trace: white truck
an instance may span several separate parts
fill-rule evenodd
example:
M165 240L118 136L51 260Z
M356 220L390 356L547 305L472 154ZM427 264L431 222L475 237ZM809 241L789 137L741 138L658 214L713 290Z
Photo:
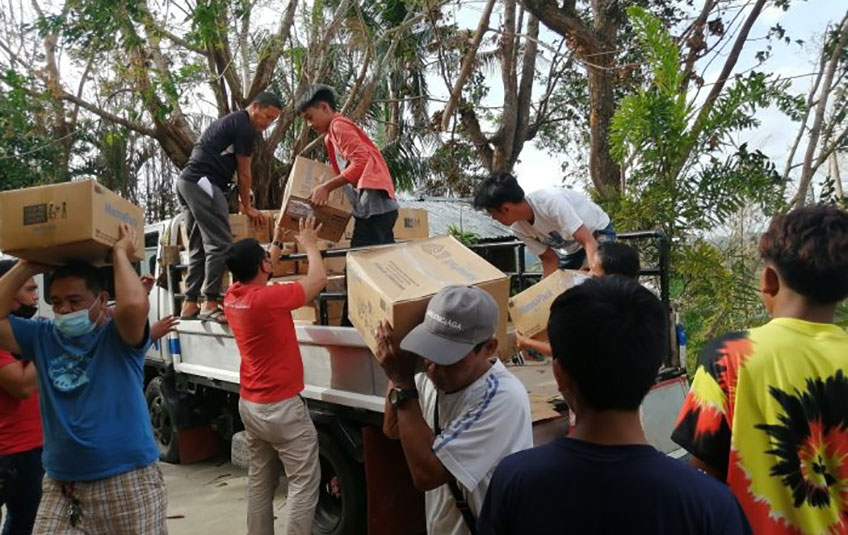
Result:
M423 497L412 485L399 444L384 437L381 432L383 403L387 380L355 328L320 325L296 325L296 334L303 358L306 384L303 394L318 431L320 445L321 487L313 534L387 535L424 533ZM237 410L240 356L234 339L227 327L211 322L183 321L176 332L152 346L146 358L146 393L152 424L163 462L190 462L222 454L233 434L242 429ZM161 283L151 293L150 320L154 321L178 312L182 296L178 292L180 264L163 268L163 257L174 254L181 216L145 228L145 260L140 271L152 273ZM668 439L687 388L685 374L671 356L643 406L643 418L649 440L662 451L677 456L682 452ZM549 365L534 363L511 365L511 369L527 387L533 408L534 440L541 444L567 432L567 421L557 410L557 393ZM661 293L667 302L667 272L661 251L659 268L645 273L660 276ZM516 243L497 245L516 247L519 253L517 282L523 283L523 246ZM320 301L344 298L338 294L322 294ZM332 257L344 252L324 252Z

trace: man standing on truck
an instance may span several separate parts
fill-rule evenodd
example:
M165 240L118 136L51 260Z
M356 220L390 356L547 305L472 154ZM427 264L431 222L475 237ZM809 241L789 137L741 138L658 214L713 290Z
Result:
M638 408L653 385L666 350L667 320L663 304L647 289L619 275L590 280L566 291L553 302L548 328L554 355L553 371L557 386L577 417L573 432L546 445L514 454L504 459L495 471L478 524L480 535L558 535L562 533L680 534L693 535L746 535L751 531L737 502L726 487L647 444Z
M428 305L424 320L403 339L397 352L391 341L391 327L383 321L377 329L378 343L377 359L389 379L384 420L384 432L388 437L400 440L416 488L425 492L425 508L428 533L432 535L463 535L475 533L475 524L494 469L502 458L512 453L532 447L531 413L528 396L524 386L496 357L497 343L495 336L499 315L498 305L490 294L473 286L449 286L438 292ZM425 372L415 375L419 356L422 360Z
M225 323L224 313L218 306L224 267L224 257L227 249L232 243L227 196L234 181L234 174L238 175L237 185L240 199L240 212L248 216L253 223L262 223L264 215L252 205L250 196L252 182L251 165L256 136L268 127L280 114L282 105L278 97L266 91L257 95L246 109L233 112L213 122L204 132L193 148L189 161L176 183L179 204L182 208L188 233L189 258L186 293L180 316L183 320L197 319ZM206 298L202 310L198 302L201 291Z
M0 350L0 505L6 505L7 517L3 532L10 535L27 535L31 533L40 500L43 471L41 458L43 441L38 399L35 366L29 361L21 359L4 350ZM31 319L37 313L38 285L32 276L17 290L10 307L10 313L21 318ZM5 275L15 264L16 260L0 260L0 276Z
M326 284L326 275L317 240L320 224L316 229L314 219L299 220L299 232L295 237L306 252L309 263L307 275L298 281L281 284L268 284L282 251L285 230L277 225L270 250L266 251L255 239L246 239L233 244L227 252L226 263L235 281L224 298L224 310L241 355L239 412L245 427L249 455L247 535L272 535L274 531L273 495L279 482L281 464L288 481L288 508L287 535L309 535L318 499L320 479L317 433L300 393L304 387L304 371L291 312L313 301Z
M96 535L118 533L166 534L166 493L162 474L156 462L160 454L152 433L143 388L145 353L150 344L147 294L129 258L134 257L135 231L121 222L119 236L112 253L116 304L112 317L107 312L107 296L97 268L84 263L74 263L54 269L48 291L55 319L24 319L9 315L17 289L32 277L48 269L22 260L0 280L0 348L33 360L36 367L44 437L43 457L45 472L42 501L35 521L35 535L85 533Z
M695 457L695 464L728 485L740 502L756 534L848 534L848 454L848 334L835 321L837 305L848 296L848 212L831 206L813 206L797 209L774 218L759 242L759 253L765 264L760 281L761 298L773 320L760 327L726 334L706 345L672 438Z
M614 241L615 232L608 215L586 196L573 190L557 188L539 190L526 195L514 176L506 172L495 172L488 176L477 189L473 203L476 209L485 210L498 222L511 227L514 234L525 243L530 252L539 256L542 262L544 277L559 269L579 269L587 264L593 274L600 277L602 270L597 253L598 241ZM561 258L558 250L564 254Z

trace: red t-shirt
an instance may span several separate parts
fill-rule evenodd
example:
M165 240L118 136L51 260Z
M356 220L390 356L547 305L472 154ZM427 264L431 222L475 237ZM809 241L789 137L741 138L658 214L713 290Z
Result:
M0 455L8 455L31 450L43 446L42 427L37 392L26 399L20 399L10 394L0 386ZM8 352L0 350L0 368L10 365L19 361ZM26 362L25 366L32 366L32 363Z
M306 300L303 286L298 282L265 286L245 285L237 282L228 289L224 301L224 308L228 323L237 343L241 355L240 376L240 396L247 400L258 403L273 403L296 395L304 389L304 377L303 366L290 311L304 306Z

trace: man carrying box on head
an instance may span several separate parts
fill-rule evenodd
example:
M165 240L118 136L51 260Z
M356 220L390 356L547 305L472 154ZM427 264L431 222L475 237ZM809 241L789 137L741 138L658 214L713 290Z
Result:
M499 316L498 305L489 293L473 286L449 286L438 292L428 305L424 320L403 339L397 352L391 341L391 327L383 321L377 329L378 342L377 359L389 379L384 419L384 432L388 437L400 440L416 488L425 492L425 508L428 533L432 535L460 535L475 533L475 524L492 474L498 462L506 455L532 447L531 412L525 387L495 357L498 343L495 335ZM425 372L416 374L418 356L422 359Z
M398 205L392 179L382 154L361 128L337 111L334 92L330 86L318 84L308 87L298 100L298 110L309 125L320 134L326 134L325 143L331 166L336 174L335 178L314 188L310 201L317 206L325 205L331 192L342 186L350 202L355 223L350 247L359 247L394 243L393 228L398 216Z
M44 490L34 529L34 534L68 534L82 532L93 535L123 533L166 534L166 497L163 477L156 463L159 452L153 437L143 390L145 352L150 344L147 294L129 259L134 256L135 231L121 222L120 237L112 249L116 305L112 317L107 312L107 295L97 269L83 262L56 268L47 289L56 319L28 320L9 315L16 290L31 277L47 269L22 260L0 280L0 348L35 361L44 434Z
M268 92L262 92L254 98L248 108L233 112L213 122L204 132L194 147L188 163L182 172L176 186L179 203L183 210L188 233L189 262L186 293L180 319L198 319L226 323L224 313L218 306L224 269L224 256L232 240L228 216L227 194L233 182L233 176L237 172L241 212L257 223L264 222L264 215L251 205L250 195L252 182L251 165L256 136L267 128L280 114L282 105L278 97ZM206 300L202 310L198 302L201 290Z
M559 269L579 269L587 263L592 273L599 276L602 271L597 254L598 241L611 241L615 239L615 233L609 217L601 208L584 195L575 191L559 188L539 190L526 195L513 175L505 172L496 172L487 177L478 188L473 203L475 209L484 209L498 222L511 227L514 234L526 244L528 249L542 260L544 277ZM565 256L560 257L556 250L561 250Z
M245 239L234 244L228 249L226 263L236 282L229 289L224 300L224 308L241 356L239 413L245 426L249 456L248 509L248 535L272 535L274 531L273 495L279 482L281 464L288 480L288 535L309 535L318 498L320 478L317 433L300 393L304 387L304 371L291 313L314 299L326 284L326 275L317 242L318 229L311 217L299 221L300 230L296 238L308 254L309 270L305 277L293 283L268 285L280 256L284 229L276 227L270 251L265 251L255 239Z

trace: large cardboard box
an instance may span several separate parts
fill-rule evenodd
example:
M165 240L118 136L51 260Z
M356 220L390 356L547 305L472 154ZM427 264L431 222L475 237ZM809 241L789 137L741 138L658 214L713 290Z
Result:
M328 275L335 274L341 274L345 272L346 260L345 256L337 256L335 257L324 257L325 270ZM332 242L325 240L319 240L318 244L320 250L345 249L350 247L350 240L343 239L336 242ZM306 259L298 260L298 268L297 272L300 274L306 274L308 271L308 262ZM297 253L306 253L303 248L298 242L297 247Z
M588 279L588 275L579 271L565 270L558 270L534 285L509 299L508 306L510 317L518 333L527 337L532 337L547 330L547 325L550 314L550 308L555 299L568 289Z
M412 241L386 248L348 253L347 264L349 318L372 351L376 350L375 328L380 320L388 320L393 327L396 345L415 326L422 322L429 299L443 287L458 284L475 285L490 293L494 297L500 308L500 320L496 331L502 358L508 355L506 328L509 278L453 237L442 236L425 240Z
M247 215L241 214L229 214L229 222L231 229L232 241L235 242L248 238L254 238L261 243L270 243L270 227L267 220L260 224L254 223Z
M291 312L293 320L297 323L316 325L321 323L320 312L320 306L318 300L316 299L302 307L294 310ZM336 299L334 300L327 300L328 325L335 326L339 326L341 323L344 301ZM285 284L294 282L301 279L301 276L288 276L270 279L269 284Z
M320 238L334 242L340 240L351 216L351 207L341 187L331 193L327 204L319 208L313 207L309 200L314 187L331 179L336 175L329 166L298 156L295 161L288 179L284 193L281 209L283 213L281 220L282 226L297 231L299 219L312 215L323 225L319 234Z
M93 180L86 180L10 191L0 193L0 250L9 255L36 262L52 265L60 265L76 260L98 265L111 263L111 249L119 238L119 223L126 223L136 231L136 255L133 261L143 260L144 251L144 213L142 209L107 189Z
M394 237L396 241L402 241L429 238L429 223L427 210L421 209L406 209L402 208L398 210L398 218L393 229Z

